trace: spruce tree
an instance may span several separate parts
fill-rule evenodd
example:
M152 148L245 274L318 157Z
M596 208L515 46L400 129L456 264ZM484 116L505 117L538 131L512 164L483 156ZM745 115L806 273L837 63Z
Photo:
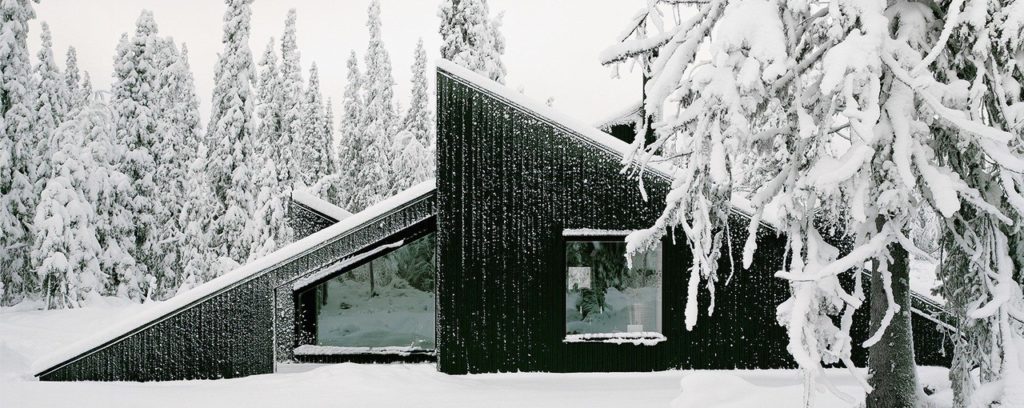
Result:
M365 107L363 95L363 77L360 71L358 59L355 52L351 51L347 63L347 82L343 93L342 108L342 115L339 126L339 134L337 148L337 177L333 177L334 182L329 186L334 193L327 196L321 195L321 197L352 211L354 187L359 183L357 178L359 173L361 162L361 154L369 144L366 133L362 131L361 125Z
M303 122L303 111L304 103L302 69L300 63L300 53L298 49L296 34L296 12L294 8L288 11L281 46L282 50L281 73L281 129L282 135L275 160L279 177L288 188L292 188L293 184L298 178L300 159L296 156L304 127Z
M403 129L409 130L424 147L433 145L435 126L434 115L430 105L430 92L426 73L427 67L427 56L421 38L418 42L415 52L414 63L412 67L412 85L410 106L403 121Z
M492 21L489 16L489 9L486 0L444 0L439 11L441 22L439 31L442 37L441 54L442 58L449 60L500 83L504 83L506 70L501 58L505 48L505 41L500 31L501 20L500 16Z
M271 38L259 63L259 83L257 87L258 100L256 106L256 114L258 130L255 138L256 154L262 163L267 158L274 160L280 157L279 144L282 137L281 86L281 79L279 71L274 39Z
M68 48L66 55L64 74L64 81L68 99L67 114L72 115L77 111L85 107L88 101L89 96L83 85L83 78L78 66L76 49L73 46Z
M158 37L158 28L150 11L143 11L137 21L135 35L128 40L125 35L117 50L111 101L117 132L117 143L126 149L118 169L130 179L130 188L134 245L128 249L136 262L136 268L120 271L117 278L119 295L136 300L147 300L157 288L153 285L163 273L162 252L159 242L160 226L160 215L164 211L156 178L158 169L158 153L162 130L160 118L161 103L159 93L160 77L166 62L165 41Z
M319 84L319 75L315 62L311 67L309 82L304 100L303 129L295 146L295 157L302 157L301 164L298 168L298 182L305 186L310 186L323 177L333 172L333 142L327 133L329 125Z
M211 246L218 249L221 255L229 257L237 262L247 260L251 244L246 238L252 235L247 232L247 221L251 216L253 205L250 162L253 150L252 140L255 129L252 115L256 99L252 89L255 79L255 68L251 51L248 46L252 0L225 0L228 8L224 15L224 34L222 40L224 47L216 64L211 116L206 131L211 153L207 165L212 190L216 200L224 204L223 212L215 218L216 225L211 240Z
M180 285L181 271L185 262L181 249L183 241L189 239L181 222L181 204L187 199L189 189L195 186L197 179L193 179L189 168L195 160L201 144L198 102L193 78L188 61L188 48L183 44L180 54L171 39L164 39L163 44L161 70L158 81L159 112L158 117L161 136L154 148L157 171L155 176L158 192L157 197L161 200L160 211L157 215L159 229L157 241L171 243L164 248L160 260L161 266L156 293L161 298L173 295Z
M0 95L0 304L17 303L37 288L34 272L31 267L29 250L32 244L30 231L34 210L27 205L34 192L30 177L34 152L32 126L34 120L31 79L31 67L27 45L28 21L36 16L30 0L12 0L0 2Z
M207 170L208 166L209 152L204 144L199 144L196 156L189 165L188 172L189 178L192 182L180 210L178 224L183 226L184 241L180 244L181 262L181 281L176 293L182 293L216 277L219 271L215 268L219 253L223 252L222 248L215 246L217 222L215 217L224 213L224 205L216 196L211 186Z
M393 137L398 125L393 99L394 85L390 57L383 43L381 31L380 4L377 0L371 2L368 11L369 44L365 58L366 72L363 85L365 108L361 116L360 128L356 131L362 133L366 139L357 143L349 148L362 146L358 153L354 182L359 183L351 186L354 193L348 208L353 212L361 210L379 201L388 195L392 178L392 159L390 155Z
M33 263L36 267L47 308L81 307L84 302L103 293L105 289L105 278L101 268L102 249L96 229L98 221L94 205L90 199L90 184L94 181L96 166L87 142L94 132L111 130L111 118L101 105L99 110L79 110L75 116L58 128L53 136L52 172L48 176L35 213L35 226L38 234L32 248Z

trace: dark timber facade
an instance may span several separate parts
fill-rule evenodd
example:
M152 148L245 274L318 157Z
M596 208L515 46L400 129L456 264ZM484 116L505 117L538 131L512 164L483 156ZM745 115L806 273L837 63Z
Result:
M308 287L354 268L383 248L428 233L436 233L436 358L439 371L453 374L510 371L648 371L681 368L791 368L785 329L776 323L775 306L789 297L788 283L772 276L784 263L783 237L766 224L758 231L758 252L752 269L733 268L730 259L740 260L749 218L734 210L730 230L733 253L721 256L714 314L709 317L707 290L700 290L700 320L691 332L683 325L690 254L681 233L662 239L662 341L649 345L566 341L566 229L631 230L648 228L660 214L671 183L668 175L648 170L642 175L648 199L641 198L637 180L621 174L621 152L549 116L507 98L477 77L443 66L437 74L437 187L405 198L370 216L362 212L340 222L306 206L293 206L293 225L303 239L296 243L302 250L128 331L105 340L37 373L41 380L159 380L225 378L274 372L275 363L343 361L331 356L296 357L296 347L311 343ZM915 296L914 327L919 364L949 364L948 341L943 340L941 307ZM356 357L344 361L391 361L395 358ZM867 338L866 327L856 327L856 338ZM859 365L866 360L861 347L855 345Z

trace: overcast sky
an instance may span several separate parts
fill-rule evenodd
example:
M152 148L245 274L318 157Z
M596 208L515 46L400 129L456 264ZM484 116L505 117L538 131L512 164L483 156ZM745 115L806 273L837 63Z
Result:
M640 96L639 76L623 68L622 79L611 79L611 68L599 66L598 53L613 42L642 3L638 0L490 0L491 13L504 12L503 31L508 45L504 59L508 73L506 83L513 89L522 88L527 95L540 101L555 97L555 108L584 122L592 123L618 111ZM225 7L221 0L44 0L36 7L37 19L31 23L29 44L34 57L39 45L39 22L46 21L50 25L57 59L62 65L67 47L73 45L77 49L80 68L90 72L95 89L108 89L111 81L113 56L120 34L134 31L134 23L142 9L153 10L161 35L172 36L177 43L187 43L201 101L203 118L207 117L216 56L221 50L222 17ZM256 0L253 6L252 50L257 62L272 35L279 42L287 9L295 8L298 14L297 37L306 79L310 64L315 61L320 69L322 92L333 100L336 117L340 116L340 102L345 82L345 61L351 49L356 51L362 64L367 39L366 14L369 0ZM438 8L441 0L382 0L383 37L391 56L399 99L405 107L408 101L410 69L417 39L422 37L431 59L439 57Z

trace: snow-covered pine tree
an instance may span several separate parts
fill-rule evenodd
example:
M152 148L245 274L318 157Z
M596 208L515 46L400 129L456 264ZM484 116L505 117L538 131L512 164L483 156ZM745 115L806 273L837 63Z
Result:
M224 46L215 69L215 82L211 104L212 108L206 139L211 152L207 165L211 186L217 201L224 203L223 212L215 217L216 226L212 238L211 246L219 249L221 256L229 257L237 262L247 260L251 244L246 238L252 236L247 230L247 220L251 218L253 203L251 178L252 140L255 129L252 116L256 99L252 89L255 79L255 68L251 51L248 45L250 30L252 0L224 0L228 7L224 15L224 33L222 40Z
M64 82L68 100L67 113L69 116L74 114L79 110L85 107L89 101L89 96L83 86L83 81L82 74L78 66L76 49L72 46L67 49L64 73Z
M97 108L81 110L58 128L53 136L52 170L48 177L37 207L35 217L36 238L32 248L33 263L36 267L47 308L61 308L80 307L87 301L102 294L105 290L105 279L101 267L102 249L96 229L97 216L89 195L96 165L86 143L97 127L110 130L112 124L109 112L101 105Z
M627 238L630 252L646 249L671 227L682 227L694 256L686 312L687 327L697 324L697 290L702 280L713 295L719 252L728 221L730 201L744 158L755 153L770 176L753 191L750 236L744 248L743 265L749 267L756 249L755 234L769 202L780 210L773 217L786 236L790 259L778 276L791 282L792 298L778 306L779 321L790 331L789 351L803 370L809 405L823 364L841 362L850 367L852 313L863 303L860 268L872 261L872 336L862 345L870 348L870 378L863 380L868 406L916 406L918 396L910 331L907 253L928 257L905 236L915 208L928 205L942 215L946 230L953 230L956 218L975 211L988 221L974 224L988 238L984 247L967 240L965 247L988 252L993 290L985 297L976 298L966 314L976 318L1011 315L1020 303L1020 286L1007 278L1008 248L1001 229L1013 222L1006 214L1021 207L1019 179L987 184L967 173L1020 174L1024 159L1011 145L1014 135L988 123L977 98L994 93L974 74L989 68L981 64L965 70L949 69L945 62L956 57L961 46L947 41L957 25L962 1L932 9L915 2L831 2L827 7L805 2L788 2L784 7L762 0L704 2L684 14L678 1L652 1L634 18L621 43L609 48L601 58L608 64L635 59L651 79L645 87L645 109L651 116L658 140L647 146L641 132L625 162L632 166L664 154L679 167L665 210L654 226ZM944 132L962 149L972 147L987 164L977 161L962 170L949 164L949 152L940 145ZM843 256L822 237L832 227L850 235L854 248ZM998 346L1012 356L1017 340L1004 334ZM838 276L851 273L858 286L850 293ZM1003 386L993 396L1006 402L1018 397ZM1004 362L1003 384L1020 366ZM834 148L844 138L843 149Z
M180 54L171 39L163 39L159 63L162 68L157 80L159 104L158 113L158 126L161 136L153 148L157 171L154 177L157 188L156 197L161 201L160 212L156 214L158 229L156 239L166 245L160 258L160 273L157 277L156 297L163 298L174 295L181 284L181 271L185 262L182 253L182 243L189 238L185 233L186 226L180 223L182 203L187 199L189 189L194 188L196 182L189 168L194 161L201 142L198 103L193 77L188 62L188 48L183 44Z
M149 299L156 289L153 284L162 274L162 251L159 242L160 227L159 216L163 211L160 193L155 180L158 164L156 155L161 133L159 83L161 73L166 64L166 41L158 36L158 29L151 11L143 11L137 21L134 36L121 42L116 55L111 105L114 112L117 131L117 143L126 149L121 161L119 170L131 180L131 198L135 241L135 245L127 250L133 254L137 268L120 271L117 280L119 286L118 295L140 301Z
M255 181L258 191L256 202L261 203L254 215L254 234L252 251L249 258L250 261L266 255L278 249L293 240L293 233L288 223L287 214L287 206L290 190L283 185L277 182L276 166L272 159L266 158Z
M290 9L287 15L284 32L282 37L281 86L281 144L279 149L274 149L278 154L274 158L279 177L288 188L292 188L298 176L301 167L297 156L299 141L302 137L303 125L304 103L302 70L300 62L300 54L297 43L296 24L297 13L295 9Z
M176 293L182 293L216 277L219 271L215 268L219 254L224 253L224 248L214 247L217 224L214 217L224 213L223 203L217 198L211 187L207 170L208 150L204 144L199 144L196 156L189 165L189 178L192 182L187 191L187 195L180 212L178 224L183 226L184 241L180 244L181 262L181 282Z
M355 52L351 51L347 63L347 82L343 93L342 106L342 116L340 120L338 142L336 150L338 158L335 175L316 183L322 188L316 191L323 198L352 211L353 193L354 188L359 184L357 179L361 162L361 152L365 150L369 143L366 133L362 131L361 125L365 107L362 89L364 80L359 68L358 58Z
M956 407L981 406L1024 406L1024 301L1020 294L1020 287L1024 286L1024 248L1020 247L1024 217L1024 198L1021 194L1024 178L1021 172L992 165L987 150L978 145L963 143L963 137L953 129L934 129L936 155L969 185L986 186L986 192L1002 191L1008 202L999 208L1014 222L1012 226L994 214L978 210L962 199L957 217L945 221L941 227L944 258L939 269L941 284L940 292L958 319L959 336L953 336L954 355L950 373ZM1021 146L1024 140L1024 104L1022 59L1018 58L1024 50L1024 1L997 3L969 3L959 10L959 3L951 6L945 19L951 32L944 53L936 58L937 73L954 73L939 79L960 84L968 96L950 103L957 108L968 112L969 117L1014 135L1012 155L1022 156Z
M412 88L410 106L403 121L402 131L395 137L391 155L394 159L394 167L392 171L393 180L389 194L395 194L433 176L434 172L434 116L430 104L430 97L426 74L426 54L421 38L417 45L412 72Z
M403 122L402 128L412 133L423 146L432 146L434 142L435 123L434 114L430 104L431 98L427 76L427 55L420 37L415 50L414 63L412 67L412 85L410 105Z
M336 174L338 171L338 152L337 141L335 135L333 104L332 98L328 97L324 104L324 133L327 139L329 155L328 159L330 164L329 165L331 170L328 174Z
M275 40L271 38L268 43L262 58L259 63L259 83L257 87L258 97L256 107L256 117L258 129L255 139L256 156L260 158L261 163L267 158L274 160L281 157L279 152L282 135L282 122L281 101L282 97L281 86L281 77L278 68Z
M353 195L347 208L355 213L386 197L390 191L390 184L393 178L391 169L392 159L390 155L393 139L398 123L393 97L394 83L390 58L382 40L380 10L380 2L375 0L370 3L368 14L369 43L365 58L366 70L363 85L365 108L361 115L361 125L357 131L364 139L347 148L362 148L357 150L358 160L353 181L357 183L350 186L353 190Z
M500 31L501 15L491 21L487 0L444 0L438 12L441 22L439 31L442 38L441 52L442 58L449 60L500 83L504 83L506 69L500 58L505 50L505 40Z
M333 142L326 132L329 126L322 96L320 92L319 77L317 66L313 62L310 72L309 84L306 89L303 108L302 131L296 140L294 153L296 157L302 157L301 166L297 167L296 181L302 183L303 186L310 186L323 177L334 172L333 165Z
M48 24L43 21L40 32L41 45L37 55L38 61L34 67L32 83L34 116L32 121L31 162L28 172L30 182L33 186L32 193L22 203L29 212L34 212L42 191L51 175L51 156L59 147L54 139L53 134L63 119L70 103L63 76L56 63L52 49L52 39ZM35 241L35 228L29 228L29 240Z
M34 272L30 264L31 239L29 235L34 211L25 204L32 199L33 189L29 173L33 158L32 133L33 109L31 79L31 66L27 44L28 21L36 17L30 0L0 1L0 97L0 305L17 303L36 290L37 286Z

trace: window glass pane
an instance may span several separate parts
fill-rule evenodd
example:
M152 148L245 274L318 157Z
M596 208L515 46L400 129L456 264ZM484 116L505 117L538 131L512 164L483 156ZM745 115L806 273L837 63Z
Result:
M626 246L624 242L590 241L569 241L566 247L566 335L601 333L618 333L661 332L662 249L661 244L645 253L633 255L632 266L628 266L625 258Z
M317 287L316 328L318 345L346 347L381 347L390 346L434 349L435 312L434 283L435 276L434 253L434 234L431 233L343 274Z

